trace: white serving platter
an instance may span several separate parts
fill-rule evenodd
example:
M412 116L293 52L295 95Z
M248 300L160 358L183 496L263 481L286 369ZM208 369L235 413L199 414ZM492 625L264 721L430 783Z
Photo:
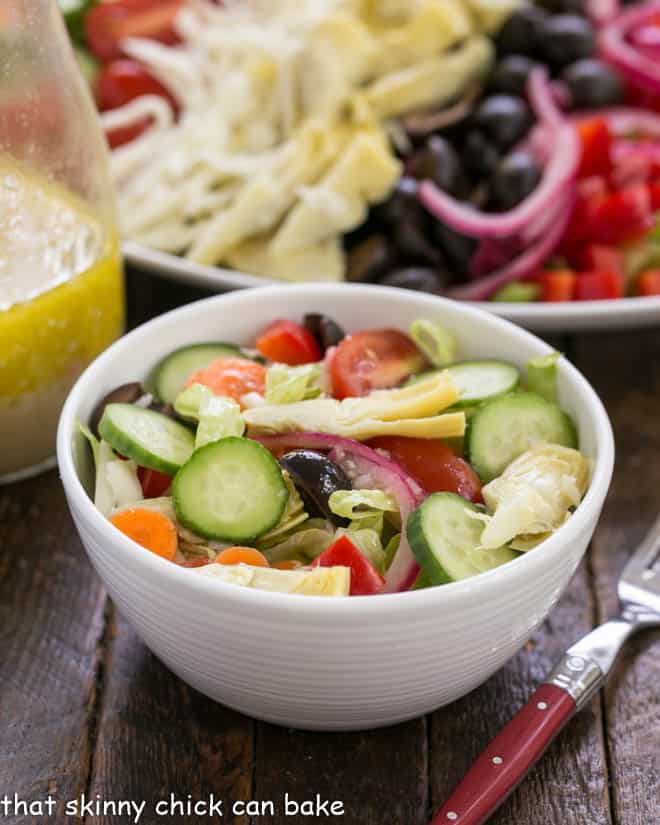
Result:
M507 303L485 302L472 304L536 332L568 333L640 328L660 325L660 296L600 301L589 301L558 303ZM153 250L132 242L125 242L122 247L125 260L132 266L172 280L221 292L276 283L275 281L225 268L196 264L178 256Z

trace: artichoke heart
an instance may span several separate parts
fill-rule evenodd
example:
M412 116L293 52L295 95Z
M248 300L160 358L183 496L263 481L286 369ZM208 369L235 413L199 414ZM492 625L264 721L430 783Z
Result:
M465 415L461 412L438 414L455 402L459 395L448 373L440 372L422 381L401 389L377 391L364 398L348 398L341 401L329 398L316 399L287 404L261 406L244 411L243 415L250 436L303 431L320 432L358 440L364 440L383 435L397 435L421 438L448 438L463 435L465 428Z
M350 569L342 566L320 567L310 569L282 570L274 568L255 567L243 564L233 565L212 564L191 570L192 574L222 581L244 587L290 594L325 596L348 596L350 588Z

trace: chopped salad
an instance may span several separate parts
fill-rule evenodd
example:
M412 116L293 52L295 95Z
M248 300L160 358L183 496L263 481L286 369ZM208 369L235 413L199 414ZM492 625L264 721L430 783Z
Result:
M393 328L363 330L347 336L336 321L322 314L308 314L301 322L277 319L258 335L251 350L222 342L204 342L177 349L159 362L145 382L119 386L99 401L88 423L79 426L91 445L95 464L94 504L115 528L145 550L199 574L246 587L298 594L338 596L376 595L435 586L477 575L533 551L571 516L587 491L591 464L580 452L575 425L557 401L557 353L529 362L524 377L514 364L495 360L461 360L454 336L439 323L421 318L406 333Z
M563 302L660 295L660 245L657 222L660 211L660 3L611 0L295 0L111 0L59 0L94 89L110 145L124 235L147 246L207 264L220 264L257 275L293 281L344 279L385 284L473 300Z

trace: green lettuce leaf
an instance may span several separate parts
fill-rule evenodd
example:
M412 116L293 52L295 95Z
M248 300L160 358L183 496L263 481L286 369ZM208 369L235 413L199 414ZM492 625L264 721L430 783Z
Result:
M277 363L267 368L265 399L267 404L288 404L319 397L322 392L321 382L322 378L321 364L315 363L298 366L290 366L283 364Z
M232 399L222 396L215 395L208 387L200 384L193 384L182 392L176 399L174 405L176 412L184 418L198 421L198 425L195 439L195 449L226 437L243 435L245 427L241 414L240 406Z

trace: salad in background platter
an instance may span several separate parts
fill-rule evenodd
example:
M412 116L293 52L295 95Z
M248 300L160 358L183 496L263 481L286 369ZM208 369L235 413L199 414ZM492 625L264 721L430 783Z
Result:
M513 0L322 0L213 3L208 0L113 0L95 3L62 0L73 37L87 48L85 57L110 143L125 238L197 263L219 265L282 280L352 280L371 281L473 300L560 302L660 295L660 237L655 224L660 205L660 88L660 2L636 3L622 9L615 0L551 0L533 5Z

